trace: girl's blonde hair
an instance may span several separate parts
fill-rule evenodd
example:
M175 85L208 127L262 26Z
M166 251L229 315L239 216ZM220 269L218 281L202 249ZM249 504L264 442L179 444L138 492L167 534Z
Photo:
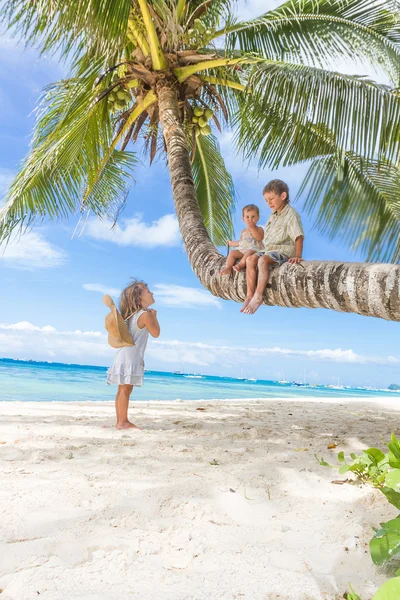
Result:
M131 315L135 313L142 308L141 300L143 289L148 285L144 282L139 280L133 279L132 283L122 290L121 294L119 304L121 314L123 319L127 319Z

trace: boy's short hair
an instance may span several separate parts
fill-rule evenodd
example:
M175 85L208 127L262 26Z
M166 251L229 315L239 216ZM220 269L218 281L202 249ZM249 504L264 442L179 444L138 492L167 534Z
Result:
M252 210L256 212L259 218L260 216L260 214L259 207L253 204L251 204L244 206L242 209L242 218L247 210L248 211Z
M268 182L265 186L262 193L264 195L269 192L273 192L276 194L280 195L285 192L286 192L287 195L286 202L289 203L289 189L287 184L281 180L277 179Z

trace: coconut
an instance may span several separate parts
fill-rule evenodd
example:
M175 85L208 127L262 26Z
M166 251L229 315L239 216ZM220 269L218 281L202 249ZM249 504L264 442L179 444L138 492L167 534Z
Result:
M203 128L203 127L207 126L208 122L208 120L203 116L199 118L198 122L199 126Z
M195 132L196 137L198 137L200 134L202 130L200 128L196 127Z
M205 118L208 120L210 120L214 114L213 110L208 108L208 109L205 110Z
M210 126L208 125L204 126L206 127L201 128L201 130L200 130L202 135L206 136L210 135L212 131Z
M119 89L116 94L117 98L120 100L124 100L126 96L126 92L124 90L120 89Z
M197 117L193 117L192 119L192 123L197 124L199 119Z
M202 108L198 107L197 107L195 108L194 109L194 114L196 117L200 117L204 114L204 110Z
M203 24L199 19L195 19L194 22L196 28L199 32L201 34L205 32L206 28Z

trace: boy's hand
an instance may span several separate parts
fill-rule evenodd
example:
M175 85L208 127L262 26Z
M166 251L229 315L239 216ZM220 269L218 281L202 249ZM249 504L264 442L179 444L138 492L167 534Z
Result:
M229 247L236 242L229 240L227 240L227 246Z
M288 262L294 264L299 263L304 260L303 259L302 257L292 257L288 259Z

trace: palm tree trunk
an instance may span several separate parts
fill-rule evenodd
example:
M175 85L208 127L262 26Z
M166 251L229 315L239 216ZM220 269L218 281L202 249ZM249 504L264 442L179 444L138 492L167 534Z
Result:
M351 263L315 261L308 261L298 265L285 264L272 272L264 298L264 304L291 307L327 308L343 312L350 312L400 322L400 266L385 264ZM174 86L164 85L157 90L162 129L166 143L173 194L180 230L191 266L202 284L214 295L224 299L240 302L244 300L246 289L245 275L241 273L230 277L220 277L219 273L225 260L212 243L204 226L194 188L188 147L184 130L180 120L178 103Z

